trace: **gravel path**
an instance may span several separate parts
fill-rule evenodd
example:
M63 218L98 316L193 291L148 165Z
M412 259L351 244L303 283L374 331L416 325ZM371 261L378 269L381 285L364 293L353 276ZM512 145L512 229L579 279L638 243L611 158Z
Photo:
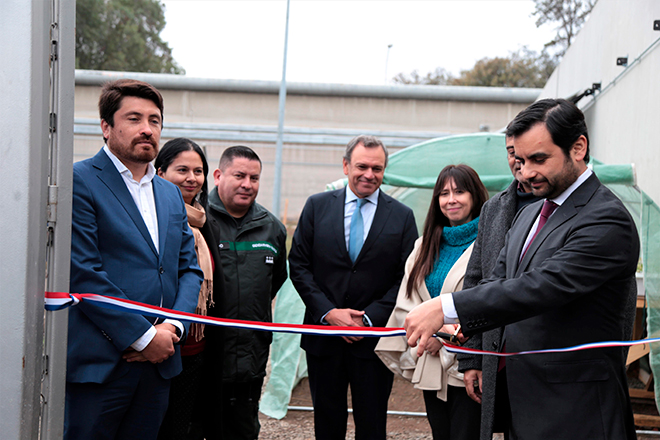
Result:
M314 440L313 411L289 411L284 419L279 420L260 414L261 430L260 439L267 440ZM387 440L432 440L430 428L425 417L403 416L392 416L388 416ZM395 378L388 409L398 411L424 412L424 402L420 391L413 389L409 382L399 378ZM307 379L303 379L293 392L289 406L312 407ZM349 413L346 440L355 440L352 417ZM651 434L638 434L638 440L660 440L659 432ZM502 434L495 434L492 440L503 440Z

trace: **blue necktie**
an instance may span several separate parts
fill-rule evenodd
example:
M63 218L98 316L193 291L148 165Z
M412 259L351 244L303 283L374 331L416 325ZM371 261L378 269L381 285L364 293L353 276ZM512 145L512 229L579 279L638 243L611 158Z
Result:
M352 215L351 220L349 242L349 255L352 261L355 262L360 252L363 245L364 230L363 217L361 211L362 206L368 201L365 199L357 199L357 205Z

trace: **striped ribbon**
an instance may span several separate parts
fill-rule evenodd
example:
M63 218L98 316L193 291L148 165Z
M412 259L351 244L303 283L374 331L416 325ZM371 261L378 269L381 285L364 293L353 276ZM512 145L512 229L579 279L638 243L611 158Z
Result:
M45 308L49 311L54 311L77 305L83 300L105 308L146 316L165 318L216 326L264 331L329 336L379 337L406 336L405 329L401 328L366 327L347 327L320 325L308 325L238 320L212 317L183 312L145 304L125 299L88 293L82 294L78 293L50 292L46 291L45 296ZM600 348L622 347L648 344L656 342L660 342L660 338L648 338L643 340L629 341L609 341L590 343L564 348L525 351L512 353L503 353L456 346L444 340L440 339L449 352L503 357L544 353L556 353L577 351Z
M262 331L333 336L387 337L392 336L405 336L405 330L401 328L361 327L344 327L338 326L293 324L238 320L198 315L145 304L126 299L87 293L83 294L75 293L71 294L60 292L45 292L45 309L51 311L63 309L77 304L81 301L90 302L101 307L112 309L145 316L150 316L224 327L247 329Z
M525 355L545 353L556 353L580 351L584 350L602 348L621 347L650 344L656 342L660 342L660 338L647 338L647 339L631 341L608 341L589 343L563 348L535 350L507 353L503 353L456 346L445 341L441 340L448 351L455 353L475 354L482 355L488 355L500 357L506 357L520 355Z

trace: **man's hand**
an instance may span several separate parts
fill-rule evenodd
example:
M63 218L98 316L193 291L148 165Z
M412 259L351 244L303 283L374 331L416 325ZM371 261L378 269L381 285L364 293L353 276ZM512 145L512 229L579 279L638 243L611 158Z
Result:
M160 363L166 360L175 353L174 344L180 340L176 333L175 327L171 324L162 323L155 326L157 332L152 340L140 353L147 361L154 363ZM126 353L123 357L128 361Z
M421 356L426 348L429 340L444 324L444 316L440 296L419 305L409 312L405 320L404 325L408 342L411 347L418 347L416 355Z
M480 370L472 369L468 370L464 373L464 382L467 394L475 401L481 405L482 399L482 371ZM478 384L478 388L474 387Z
M324 320L329 324L334 326L359 327L364 327L362 317L366 312L347 308L345 309L340 309L336 308L329 311ZM361 337L354 337L341 337L348 343L352 343L364 339Z
M442 328L441 326L440 332L446 333L451 335L455 335L457 340L460 344L464 344L469 338L464 336L462 332L459 327L461 326L458 324L445 324ZM459 330L458 332L455 330Z
M428 341L426 345L426 352L433 356L438 356L439 352L443 345L441 341L434 337L433 337L428 340Z
M427 342L425 351L431 355L438 356L440 350L443 345L442 341L436 337L431 337ZM457 324L447 324L443 325L439 331L452 335L456 333L456 329L460 326ZM460 340L462 333L458 333L457 337L462 344L465 341ZM466 338L463 339L467 340Z
M444 324L439 331L453 335L456 331L459 325L457 324Z
M148 361L141 352L136 351L136 350L131 347L129 347L129 348L125 350L122 356L125 361L130 362L144 362Z

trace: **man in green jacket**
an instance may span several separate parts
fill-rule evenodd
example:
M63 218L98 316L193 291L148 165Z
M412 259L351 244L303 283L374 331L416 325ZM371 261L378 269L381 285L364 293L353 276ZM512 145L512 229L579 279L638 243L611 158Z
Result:
M214 263L223 265L225 288L225 297L216 299L224 318L269 322L273 321L271 303L277 292L287 278L286 259L286 230L283 224L271 213L256 202L262 165L260 159L252 149L244 146L236 146L225 149L220 160L219 168L214 171L214 179L217 191L210 191L207 217L219 247L220 261ZM260 426L258 419L258 406L272 337L272 333L240 329L226 328L220 331L214 328L208 338L207 346L211 367L208 371L214 384L221 380L221 394L214 406L221 407L222 423L210 422L217 427L205 438L239 439L252 440L258 438ZM222 369L218 364L221 357Z

